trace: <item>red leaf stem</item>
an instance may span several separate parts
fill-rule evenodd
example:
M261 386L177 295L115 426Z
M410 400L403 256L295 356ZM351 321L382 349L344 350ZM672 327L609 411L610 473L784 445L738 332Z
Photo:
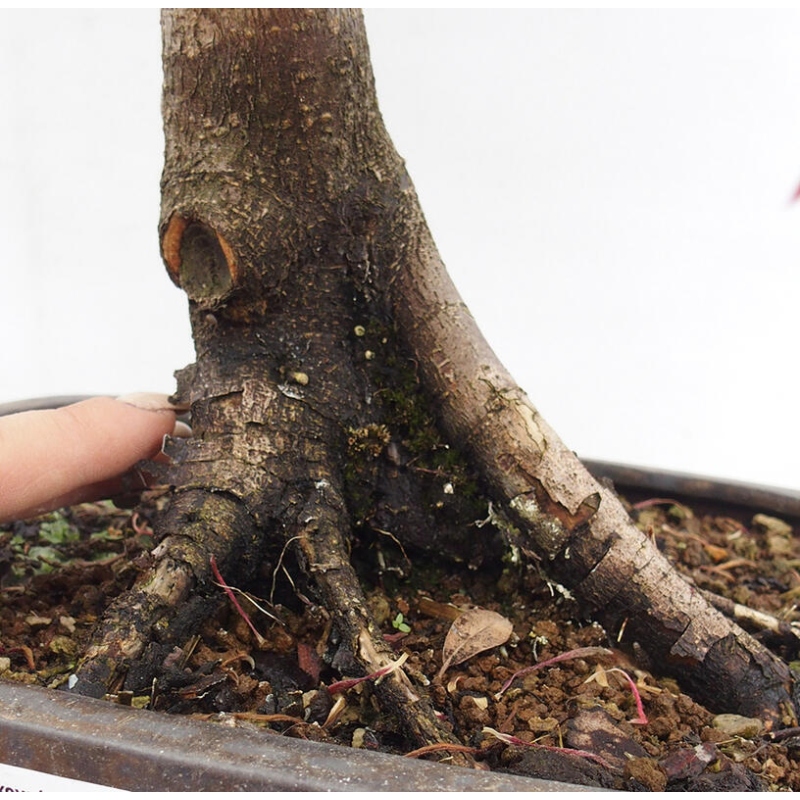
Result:
M246 623L256 638L259 646L265 645L265 640L257 630L248 615L243 609L230 586L226 583L219 570L213 553L210 557L210 564L212 572L217 583L225 592L237 611Z
M524 675L542 668L550 666L563 661L578 658L601 655L612 655L611 651L606 648L598 647L586 647L575 649L561 654L554 657L517 671L505 682L499 691L494 695L497 701L516 679Z
M637 710L638 718L628 721L632 724L644 725L648 724L648 719L644 711L643 705L640 693L635 683L628 673L620 668L614 667L605 671L608 672L616 672L622 674L628 682L633 695Z
M327 691L332 695L346 691L363 682L371 680L379 680L399 668L408 659L408 654L404 653L400 658L386 666L366 676L339 681L334 683L327 687Z

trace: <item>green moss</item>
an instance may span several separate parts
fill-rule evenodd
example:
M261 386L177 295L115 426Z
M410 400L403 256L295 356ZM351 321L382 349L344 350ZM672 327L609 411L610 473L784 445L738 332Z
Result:
M456 517L468 524L485 513L486 501L480 491L478 482L464 454L442 437L432 403L420 385L416 361L401 351L394 329L374 317L356 324L352 340L356 363L360 364L371 386L373 421L347 430L347 460L344 471L350 507L357 520L367 520L376 501L373 494L380 470L377 460L387 458L416 474L426 509L438 518L444 513L452 523ZM390 445L395 448L393 453L386 450ZM373 358L363 358L369 352Z
M441 471L453 477L467 472L467 462L463 455L446 441L441 434L431 402L420 385L415 361L398 352L393 332L376 324L370 324L367 329L367 338L372 337L381 343L381 364L370 372L377 385L375 397L384 414L384 420L394 437L399 438L417 467Z
M391 440L391 434L386 425L373 423L359 428L349 428L347 432L348 436L348 451L354 456L361 453L366 453L374 458L380 455Z
M38 534L40 540L52 545L59 545L80 540L80 533L60 512L53 512L46 521L41 523Z

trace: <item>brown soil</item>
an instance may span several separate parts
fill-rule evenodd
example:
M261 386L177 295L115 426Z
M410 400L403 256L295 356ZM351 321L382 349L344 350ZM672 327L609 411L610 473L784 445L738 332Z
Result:
M663 677L621 630L611 632L584 618L569 594L534 568L507 563L493 573L431 562L428 556L403 553L388 536L385 541L353 546L372 608L412 679L430 691L438 708L461 740L490 768L582 784L624 789L751 790L800 788L800 731L769 732L757 721L716 716L687 696L673 680ZM261 577L258 606L238 595L263 639L259 642L220 588L218 611L198 637L164 660L164 673L154 686L108 696L109 700L164 711L256 726L272 733L404 754L414 749L391 719L377 713L370 679L332 693L327 687L358 673L338 647L326 613L295 588L269 599L272 573ZM137 514L115 509L110 504L84 505L36 520L0 526L0 675L6 679L56 688L68 681L77 657L107 604L130 584L147 562L152 543L148 519L162 500L155 493ZM641 527L696 586L790 624L800 619L794 603L800 594L800 545L790 525L762 514L745 518L702 514L678 502L657 499L636 504L630 511ZM439 681L443 642L454 617L471 605L493 610L512 620L512 639L448 669ZM777 631L756 634L791 663L797 656L800 638L787 623ZM517 678L504 692L501 687L517 671L576 650L581 652ZM446 761L449 753L438 750L417 756ZM647 722L638 721L636 694L640 696ZM487 729L519 741L509 744Z

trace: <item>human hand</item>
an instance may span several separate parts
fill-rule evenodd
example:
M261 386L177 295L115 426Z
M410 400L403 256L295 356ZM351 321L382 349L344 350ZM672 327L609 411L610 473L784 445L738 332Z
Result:
M110 497L123 489L123 475L140 460L154 457L160 452L165 434L186 436L190 431L184 423L176 422L176 407L169 404L167 395L139 393L118 398L98 397L53 410L23 412L0 418L0 522L29 517L71 504Z

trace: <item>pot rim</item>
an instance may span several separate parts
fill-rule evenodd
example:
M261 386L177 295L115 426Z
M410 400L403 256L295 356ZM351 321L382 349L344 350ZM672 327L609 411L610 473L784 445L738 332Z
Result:
M0 761L15 767L130 791L593 791L597 788L502 773L465 769L388 754L279 736L253 728L235 728L179 716L142 710L44 688L0 680L0 737L3 743Z

